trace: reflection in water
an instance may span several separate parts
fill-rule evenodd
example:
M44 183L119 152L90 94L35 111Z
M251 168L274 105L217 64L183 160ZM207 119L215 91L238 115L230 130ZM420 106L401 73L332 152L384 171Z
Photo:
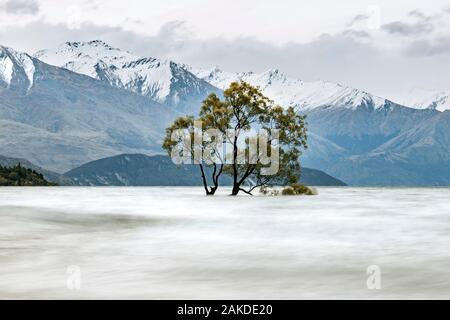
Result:
M229 197L224 193L215 197L204 197L201 188L1 188L0 193L0 298L82 298L207 299L322 298L448 298L450 294L450 189L320 188L318 197ZM368 266L379 266L381 290L367 290Z

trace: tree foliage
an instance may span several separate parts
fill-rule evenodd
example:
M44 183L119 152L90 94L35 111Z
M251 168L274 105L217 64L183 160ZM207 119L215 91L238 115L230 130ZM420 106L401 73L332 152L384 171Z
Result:
M233 182L232 195L236 195L241 191L251 195L255 188L277 185L286 185L296 183L299 176L300 168L299 159L303 149L307 148L307 130L305 117L300 115L291 107L284 108L276 104L262 93L260 89L242 81L232 83L224 92L222 98L212 93L204 100L198 117L185 117L179 118L167 129L163 147L172 157L174 149L184 150L184 157L189 152L195 163L199 164L202 177L207 194L214 194L218 187L220 174L224 172L232 176ZM213 167L211 179L213 183L212 187L207 187L203 164ZM173 133L180 129L186 131L184 137L179 136L174 138ZM196 130L196 123L200 123L200 127ZM203 140L197 135L202 134ZM213 132L220 132L219 136ZM251 148L257 145L256 149Z
M4 167L0 166L0 186L53 186L56 184L46 181L42 174L30 169L24 167L19 164L12 167Z

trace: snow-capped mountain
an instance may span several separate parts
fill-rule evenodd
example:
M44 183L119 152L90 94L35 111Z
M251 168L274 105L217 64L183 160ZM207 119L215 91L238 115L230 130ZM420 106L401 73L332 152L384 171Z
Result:
M427 90L417 89L412 91L404 94L397 100L406 105L419 109L431 109L435 110L442 111L450 110L450 91L441 91L439 92Z
M33 86L35 73L35 68L33 60L29 55L24 53L18 52L8 47L0 46L0 86L6 87L15 86L16 84L25 83L27 84L27 91Z
M370 94L361 90L356 89L329 82L321 81L307 82L297 79L289 77L277 69L273 69L262 73L247 72L239 73L232 73L223 71L216 66L211 70L191 70L194 74L215 86L223 90L233 81L242 80L261 88L265 94L273 99L277 103L284 106L291 106L295 107L300 111L308 111L318 108L345 108L354 109L362 106L374 109L381 109L392 104L390 101Z
M89 161L122 153L153 153L160 152L164 130L178 114L173 109L135 93L111 86L102 81L61 68L49 65L26 54L0 46L0 154L11 157L26 159L42 167L58 172L63 172Z
M211 70L190 70L199 77L222 89L226 88L231 81L242 80L260 87L266 95L278 103L285 106L290 105L296 107L298 111L307 114L309 136L308 140L309 148L302 157L302 164L321 169L351 184L362 185L445 185L450 178L444 169L449 166L450 150L446 144L450 134L448 123L448 116L436 110L427 109L423 110L407 107L360 90L324 81L307 82L287 76L278 70L271 70L261 73L228 73L216 67Z
M35 57L47 63L58 66L105 81L112 85L132 91L148 97L158 102L176 106L181 105L187 105L192 108L187 109L197 108L202 99L210 92L217 92L217 88L223 90L233 81L242 80L261 87L265 94L281 105L290 105L304 111L321 107L332 108L336 107L353 109L362 106L374 109L381 109L390 105L389 101L360 90L329 82L320 81L308 82L288 77L280 71L275 69L260 73L249 72L237 73L231 73L223 71L216 67L211 70L203 70L195 69L190 66L156 58L143 58L126 51L114 48L99 40L85 42L68 42L54 49L42 50L36 53Z
M261 73L228 73L216 68L206 71L168 61L151 58L142 58L109 46L101 41L67 43L56 49L40 51L35 56L48 61L52 66L26 54L0 46L0 149L4 155L28 159L41 166L59 172L70 169L85 162L122 153L162 153L160 145L166 127L181 113L197 114L201 101L211 92L221 93L231 82L241 79L261 87L265 94L281 105L291 105L307 115L310 148L302 155L302 165L322 170L348 183L358 185L447 185L450 181L450 112L438 112L442 107L419 109L409 108L359 90L327 82L308 82L288 77L276 69Z
M150 98L155 101L169 105L180 106L188 110L190 105L197 105L207 94L218 90L205 81L197 77L180 65L172 61L148 57L141 57L112 47L100 40L85 42L67 42L56 48L39 51L33 56L49 64L57 66L104 81L113 86L122 88Z

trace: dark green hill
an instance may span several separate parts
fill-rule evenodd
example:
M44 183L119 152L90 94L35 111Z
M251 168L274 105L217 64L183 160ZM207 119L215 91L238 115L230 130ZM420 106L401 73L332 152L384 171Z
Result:
M12 167L6 167L0 166L0 186L53 186L57 184L49 182L43 177L43 175L31 169L22 166L19 164Z
M72 181L68 178L60 174L47 170L36 165L25 159L16 158L8 157L0 155L0 166L7 167L11 167L15 166L19 164L23 167L27 168L42 174L47 181L52 182L58 185L72 185Z
M201 186L201 181L198 166L190 165L176 166L169 157L161 155L151 156L139 154L123 154L90 162L68 172L64 175L73 180L76 185L105 186ZM321 171L307 168L302 168L302 175L301 182L308 185L315 186L345 186L346 184L340 180L336 179ZM231 184L231 177L224 175L221 178L221 185L227 185Z

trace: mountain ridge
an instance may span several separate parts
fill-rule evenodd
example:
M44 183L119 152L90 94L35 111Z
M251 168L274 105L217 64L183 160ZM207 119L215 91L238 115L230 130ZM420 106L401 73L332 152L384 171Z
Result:
M109 186L201 186L200 172L198 166L194 165L184 165L178 166L174 164L168 156L164 155L149 156L141 154L123 154L90 162L63 174L73 180L76 185ZM345 186L345 183L319 170L306 168L302 168L301 182L308 185L321 186ZM220 181L221 185L232 185L231 177L223 174Z
M285 106L292 106L301 112L311 111L311 110L322 107L332 108L341 107L354 109L361 106L370 105L376 109L380 109L394 103L386 99L378 97L361 90L326 81L314 81L308 82L295 78L289 77L278 69L270 69L262 73L248 72L232 73L224 71L216 66L211 70L195 70L187 66L196 75L223 90L233 81L243 80L253 85L260 87L265 94L275 100L275 102Z
M33 55L44 62L76 72L106 82L112 86L127 90L149 98L159 103L178 107L188 111L199 104L204 97L211 92L220 93L217 89L202 79L198 78L181 65L170 60L138 56L111 46L100 40L94 40L85 42L67 42L54 49L45 49L37 52Z

